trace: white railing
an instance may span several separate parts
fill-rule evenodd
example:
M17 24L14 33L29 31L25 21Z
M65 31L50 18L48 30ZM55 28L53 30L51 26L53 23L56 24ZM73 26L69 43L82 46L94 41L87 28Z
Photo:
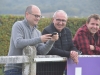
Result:
M15 63L22 63L23 65L22 70L22 74L25 75L36 75L36 62L62 62L67 60L67 58L66 57L62 57L55 55L36 55L37 52L35 47L33 46L27 46L27 47L23 49L23 55L21 56L0 56L0 64Z

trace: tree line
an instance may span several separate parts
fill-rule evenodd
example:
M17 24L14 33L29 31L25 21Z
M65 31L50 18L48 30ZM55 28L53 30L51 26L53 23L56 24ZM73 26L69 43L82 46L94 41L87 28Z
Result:
M48 15L52 15L49 13L53 13L57 10L61 10L61 9L65 11L66 11L69 16L73 16L84 17L89 15L92 14L97 13L95 14L100 14L100 0L1 0L0 3L0 14L12 14L19 15L23 15L25 10L28 5L34 4L36 5L41 9L42 13L48 13Z

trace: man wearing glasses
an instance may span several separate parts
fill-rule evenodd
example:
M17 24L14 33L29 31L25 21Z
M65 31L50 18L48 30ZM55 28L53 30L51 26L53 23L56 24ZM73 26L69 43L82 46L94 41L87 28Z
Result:
M52 48L49 52L48 55L58 55L64 57L68 57L68 58L70 57L77 65L78 61L78 52L75 51L78 51L74 46L72 42L71 31L66 27L66 23L68 19L68 17L65 11L61 10L59 10L55 12L53 16L53 23L52 23L43 30L43 34L52 34L53 32L57 32L59 35L59 39L56 41L55 42ZM66 62L53 62L49 63L44 63L45 67L49 66L50 67L45 69L44 67L45 71L50 72L50 71L53 73L46 73L46 72L42 74L45 75L63 75L63 72L65 68L66 64ZM37 69L40 69L38 68L39 66L42 65L41 66L44 64L41 64L38 66L37 67ZM43 75L41 74L36 74L39 75Z
M11 36L10 45L8 56L15 56L22 55L23 49L24 48L27 46L35 46L37 50L38 53L41 54L47 54L51 49L54 43L58 38L58 34L57 34L52 37L50 36L53 34L49 34L43 35L41 37L41 32L36 28L39 21L41 17L41 13L40 9L36 6L35 5L31 5L27 7L25 13L25 18L24 20L15 22L12 28L12 32ZM4 72L5 70L5 75L22 75L22 64L6 64ZM45 44L43 43L46 42Z

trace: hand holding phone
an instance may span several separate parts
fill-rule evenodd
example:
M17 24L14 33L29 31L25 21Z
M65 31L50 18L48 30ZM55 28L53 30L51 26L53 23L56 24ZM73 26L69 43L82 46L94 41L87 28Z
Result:
M53 32L51 36L52 38L52 36L57 34L57 32Z

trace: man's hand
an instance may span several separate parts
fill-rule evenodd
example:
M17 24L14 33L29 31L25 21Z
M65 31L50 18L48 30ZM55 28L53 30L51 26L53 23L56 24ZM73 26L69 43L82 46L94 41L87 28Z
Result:
M52 34L46 34L41 36L41 40L42 42L46 42L52 38L51 35Z
M78 52L74 51L71 51L70 54L70 56L74 63L78 64Z
M53 41L54 41L58 40L59 36L58 33L54 35L53 35L51 39Z
M41 41L43 42L47 42L49 40L54 41L58 40L59 36L58 38L58 33L56 34L51 37L52 34L46 34L41 36Z
M90 50L94 50L96 48L92 45L90 45Z

